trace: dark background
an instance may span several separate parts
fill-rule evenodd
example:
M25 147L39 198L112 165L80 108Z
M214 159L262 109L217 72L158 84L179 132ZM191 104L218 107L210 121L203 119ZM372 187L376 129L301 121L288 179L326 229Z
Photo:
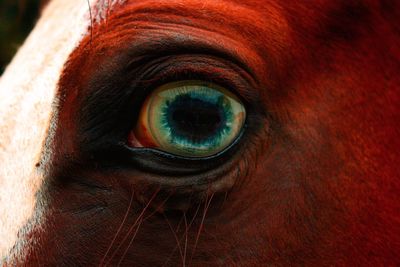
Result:
M32 29L36 22L41 9L44 4L43 0L0 0L0 75L3 73L5 68Z

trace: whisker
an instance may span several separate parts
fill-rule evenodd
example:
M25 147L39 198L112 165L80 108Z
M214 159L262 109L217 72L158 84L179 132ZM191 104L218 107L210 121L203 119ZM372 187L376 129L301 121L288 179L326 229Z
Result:
M189 224L189 229L190 229L196 218L201 206L201 204L200 202L197 206L197 208Z
M100 266L102 266L104 261L106 258L114 243L117 237L122 229L123 225L124 225L128 215L131 208L134 196L134 190L132 190L131 198L126 212L120 225L111 243L108 248L99 265Z
M155 210L154 208L154 211L150 213L147 217L144 218L144 222L145 221L151 217L156 213L158 212L159 208L160 208L165 205L165 204L169 199L172 195L173 193L171 192L160 205L159 204Z
M135 238L143 221L145 220L141 219L139 222L137 227L135 231L133 236L130 241L121 258L120 261L119 261L117 266L121 266L120 265L122 262L127 253Z
M145 218L141 218L133 236L129 243L120 260L117 266L119 266L122 262L122 261L129 249L129 248L134 240L137 234L141 224L152 216L157 212L158 208L162 207L168 200L172 194L171 192L171 194L167 196L165 200L159 205L158 205L156 209L146 217Z
M228 192L228 191L224 193L224 198L221 204L220 208L223 209L224 208L230 192Z
M155 191L155 192L141 212L138 217L130 228L129 230L114 252L110 258L106 263L106 266L112 260L117 253L121 247L125 242L131 233L138 223L139 221L143 219L143 216L147 209L158 193L160 189L159 189Z
M180 244L180 240L179 240L177 235L175 231L173 230L172 226L169 221L166 215L165 214L164 212L163 214L164 218L166 221L171 231L172 232L177 244L177 245L173 251L173 254L178 246L182 262L184 262L184 258L182 249ZM172 253L171 257L173 255Z
M196 218L201 206L201 204L200 202L197 206L197 208L188 226L188 229L189 231ZM170 255L167 259L162 266L165 266L169 261L171 259L175 252L178 247L178 245L176 245L172 251ZM175 231L176 234L179 230L181 223L182 225L183 219L184 217L182 216ZM178 243L179 245L181 241L182 241L185 236L184 234L179 238Z
M184 255L183 267L187 266L186 265L187 248L188 240L188 226L187 222L186 213L184 213L183 218L184 216L185 230L185 235L184 233L185 238Z
M179 232L181 224L183 223L183 216L182 216L177 225L175 231L177 234Z
M177 245L176 245L168 257L164 263L161 267L167 266L165 265L170 261L172 257L175 253L175 252L178 247Z
M202 229L204 225L204 223L205 217L211 203L214 196L214 193L213 193L208 201L206 201L204 207L205 207L203 213L201 221L197 234L194 246L192 250L191 257L189 262L189 266L190 266L197 246Z

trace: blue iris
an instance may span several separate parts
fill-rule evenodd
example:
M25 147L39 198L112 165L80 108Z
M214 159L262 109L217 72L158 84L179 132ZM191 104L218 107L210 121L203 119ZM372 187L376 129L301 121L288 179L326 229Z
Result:
M169 133L170 143L192 150L206 147L211 150L219 146L225 137L232 131L231 127L234 117L231 104L224 94L218 91L204 87L199 90L195 90L179 93L170 99L165 101L161 109L161 114L160 122L163 129Z
M151 146L175 155L194 157L204 157L213 155L222 151L232 143L239 135L243 127L246 116L246 111L244 106L240 99L227 89L212 83L202 81L190 80L175 82L165 84L155 89L146 99L139 115L139 119L135 133L139 141Z

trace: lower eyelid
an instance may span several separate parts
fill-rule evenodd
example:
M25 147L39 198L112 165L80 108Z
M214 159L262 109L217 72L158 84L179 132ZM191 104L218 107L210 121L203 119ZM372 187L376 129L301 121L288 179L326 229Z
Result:
M243 130L238 138L221 152L210 157L194 158L183 157L170 154L157 149L141 147L137 148L123 145L116 149L116 154L109 155L114 159L119 159L119 162L124 162L124 165L140 169L147 172L152 173L169 176L191 176L207 172L211 170L220 168L228 164L234 155L236 155L239 150L243 150L244 141L242 140Z

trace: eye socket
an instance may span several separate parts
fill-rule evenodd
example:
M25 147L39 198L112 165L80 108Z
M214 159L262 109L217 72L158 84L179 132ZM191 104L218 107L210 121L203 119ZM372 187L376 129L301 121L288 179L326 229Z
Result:
M239 98L225 88L209 82L193 80L188 80L164 84L153 91L146 99L142 105L137 123L129 138L129 145L133 147L144 147L155 148L179 156L198 158L211 156L224 150L239 137L246 118L246 110Z

